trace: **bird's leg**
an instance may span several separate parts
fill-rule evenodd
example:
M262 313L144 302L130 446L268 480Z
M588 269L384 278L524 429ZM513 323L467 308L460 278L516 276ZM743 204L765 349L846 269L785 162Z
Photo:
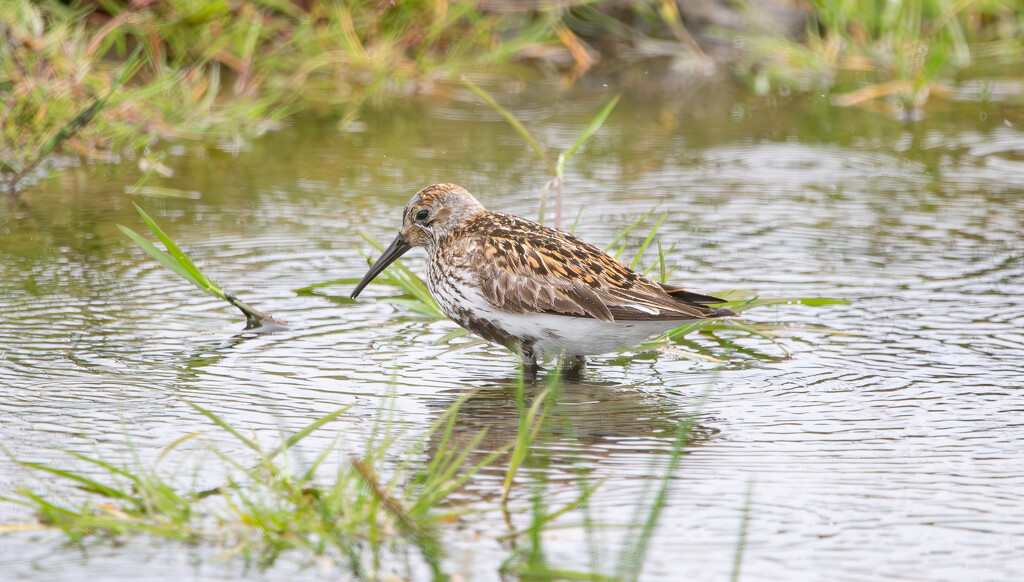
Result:
M533 344L525 343L520 346L520 354L522 359L524 379L532 381L535 380L540 369L540 367L537 362L537 355L532 345Z
M563 361L563 373L567 379L574 380L581 380L585 373L586 367L586 358L582 355L575 355L573 356L566 356Z

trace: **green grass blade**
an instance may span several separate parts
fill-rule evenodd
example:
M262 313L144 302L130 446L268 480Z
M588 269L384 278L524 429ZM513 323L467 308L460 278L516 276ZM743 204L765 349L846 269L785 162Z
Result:
M750 299L733 302L732 300L723 305L738 312L746 311L752 308L779 305L797 305L818 306L841 305L849 305L849 302L845 300L823 297L809 297L805 298L797 297L755 297Z
M410 298L394 297L396 298L382 298L378 301L385 303L402 306L417 314L428 318L437 320L445 318L444 314L438 310L418 299Z
M246 330L270 327L287 328L287 323L255 309L233 296L227 294L221 288L202 273L189 258L140 206L134 204L136 210L167 249L167 252L160 251L153 244L131 229L121 225L117 227L126 235L133 240L150 255L201 290L213 296L226 301L243 312L247 319Z
M520 466L529 455L531 446L542 426L551 404L548 400L554 389L549 386L537 396L528 410L525 409L524 390L523 380L521 378L517 387L517 408L519 408L520 419L518 433L506 473L499 505L506 506L513 482Z
M189 401L185 400L184 402L191 407L228 432L254 451L263 456L262 450L257 443L241 434L226 422L213 413Z
M200 282L199 287L205 291L223 299L224 292L201 272L190 259L141 207L133 203L137 211L150 228L154 233L166 247L169 255L184 269L192 275L193 279Z
M460 327L446 334L440 338L434 341L435 345L446 344L453 340L458 338L463 337L469 334L468 330Z
M194 277L192 273L187 270L172 257L159 249L149 241L131 229L122 225L117 225L120 230L137 244L148 254L192 284L210 294L223 299L223 297L215 293L204 285L203 282Z
M115 499L130 500L134 500L134 497L125 492L103 484L93 479L65 470L52 467L39 463L18 461L21 465L52 474L79 483L78 487L86 491L95 493L102 496Z
M569 149L564 154L565 161L570 157L600 128L619 101L621 96L617 95L605 106L580 135Z
M503 540L512 539L520 536L542 531L545 525L554 521L563 515L581 506L588 501L592 494L605 482L605 478L600 481L592 484L584 484L581 492L579 496L554 512L548 513L541 519L527 527L510 533L499 536L498 540Z
M747 539L751 505L753 500L754 480L752 479L747 482L747 489L743 506L736 550L734 555L733 566L730 578L730 582L737 582L739 581L744 552L747 544Z
M665 257L665 253L659 240L658 245L659 254L660 276L660 281L663 285L667 280L667 275Z
M349 405L326 415L316 420L301 430L288 437L279 447L268 455L267 460L271 459L278 454L292 447L304 438L327 423L332 421L352 408L355 405Z
M668 211L662 214L655 225L642 244L637 254L630 265L630 269L635 269L641 260L644 253L656 234L664 220L668 216Z
M673 475L679 464L683 452L689 442L692 429L696 418L692 416L679 424L670 454L670 458L664 473L661 478L654 498L645 516L633 527L638 530L638 535L624 546L617 568L618 580L634 582L638 579L643 567L645 556L662 511L667 503L669 488L673 480ZM707 396L706 394L697 405L697 411L702 408ZM638 519L642 516L638 514Z
M577 213L575 219L568 232L573 234L577 226L582 215L583 209L582 206Z
M654 209L651 209L616 235L615 238L606 245L603 250L607 252L629 234L633 230L642 223L653 213Z
M541 158L552 174L556 173L556 169L546 154L541 146L528 130L515 118L513 114L501 106L484 90L467 80L462 81L468 88L479 96L486 102L508 122L527 142Z
M431 294L425 283L398 259L387 268L387 270L375 279L374 283L386 284L402 288L411 298L394 297L381 299L386 302L402 305L422 315L437 319L442 319L446 317ZM383 248L364 233L358 233L365 241L379 251L383 252Z
M72 451L66 451L66 453L89 463L94 464L104 469L113 474L121 475L137 482L138 477L124 469L115 466L107 462L84 455L84 454Z

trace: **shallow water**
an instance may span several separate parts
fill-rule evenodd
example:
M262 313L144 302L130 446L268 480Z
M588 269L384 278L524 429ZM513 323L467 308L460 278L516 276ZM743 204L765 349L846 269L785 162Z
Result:
M750 98L710 84L687 92L639 87L628 93L603 129L568 166L564 216L583 237L602 245L645 211L669 212L658 238L672 251L673 281L709 290L750 289L762 296L828 296L850 301L850 305L770 307L749 311L743 321L770 326L781 336L773 339L735 332L690 336L680 349L649 357L597 356L582 383L568 383L554 418L547 479L552 505L578 495L574 464L585 463L594 478L605 479L590 508L602 522L629 523L638 501L664 471L673 427L708 396L698 414L699 436L673 477L670 500L648 554L643 580L729 579L748 488L752 490L742 580L1012 580L1024 575L1024 213L1024 114L1009 105L936 104L921 123L908 126L868 111L832 109L822 98ZM110 460L154 459L170 442L204 430L223 449L237 448L183 401L194 402L268 442L344 405L355 405L338 427L353 444L373 431L378 408L391 404L411 433L421 432L455 401L476 390L457 417L457 440L488 428L485 451L512 441L519 425L514 397L515 358L502 348L478 345L454 351L435 344L454 324L421 320L371 300L390 291L372 286L357 305L293 291L329 279L362 276L370 248L357 234L390 241L408 196L432 181L460 182L491 208L536 218L545 167L497 115L458 93L457 98L371 113L353 128L300 122L253 143L184 148L162 159L175 176L146 183L191 194L184 198L125 195L134 177L126 166L86 165L43 181L27 192L29 210L6 206L0 216L0 438L10 456L85 470L60 451L81 451ZM0 536L0 564L10 580L210 580L294 578L304 559L295 556L258 575L216 550L143 540L69 548L55 532L25 532ZM115 227L121 223L143 231L130 202L138 202L227 290L294 325L290 331L259 337L240 336L239 313L196 290L137 249ZM615 90L611 79L561 96L550 86L491 86L545 144L564 149ZM472 515L446 534L450 571L495 581L509 548L496 539L508 531L499 514ZM547 557L558 567L584 569L590 564L584 528L568 526L546 534ZM451 501L471 508L494 505L503 474L497 469L482 474ZM0 496L21 485L49 487L6 457L0 458ZM28 512L0 501L0 524L31 523ZM624 529L604 532L609 563ZM342 573L299 569L309 579L345 579ZM312 452L331 442L337 430L303 443ZM339 284L324 293L345 296L351 289ZM525 485L513 497L522 506L530 494ZM422 253L410 253L406 264L422 266ZM200 477L216 485L218 471Z

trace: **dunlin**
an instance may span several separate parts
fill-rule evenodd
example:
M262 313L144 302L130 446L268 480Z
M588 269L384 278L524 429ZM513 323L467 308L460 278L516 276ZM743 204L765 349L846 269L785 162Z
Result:
M528 371L537 372L537 358L565 357L566 368L580 370L586 357L640 344L649 337L695 320L735 316L732 310L711 305L725 300L654 282L626 266L579 237L512 215L489 211L464 188L453 184L435 184L421 190L406 205L400 232L355 288L353 298L391 263L413 247L422 246L428 251L427 286L443 312L471 333L519 352Z

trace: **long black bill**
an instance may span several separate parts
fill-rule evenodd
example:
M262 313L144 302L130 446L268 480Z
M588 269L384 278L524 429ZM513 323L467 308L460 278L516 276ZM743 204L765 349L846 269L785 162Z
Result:
M384 251L380 257L371 267L352 293L351 298L355 299L366 286L390 264L412 248L406 241L400 233L389 246Z

